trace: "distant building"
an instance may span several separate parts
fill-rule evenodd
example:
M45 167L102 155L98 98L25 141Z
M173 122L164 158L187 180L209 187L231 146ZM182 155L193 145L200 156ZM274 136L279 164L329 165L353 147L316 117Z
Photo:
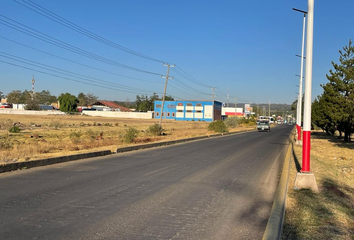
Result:
M242 117L244 116L243 109L243 108L227 107L222 107L222 115L225 116L233 116Z
M161 112L162 105L162 101L154 101L154 117L157 119L164 118L162 119L167 119L183 121L204 121L211 122L215 120L221 120L221 113L222 103L217 101L199 100L201 101L193 100L177 100L175 101L165 101L162 113Z
M93 104L92 103L92 108L93 108L98 111L113 111L128 112L132 112L131 109L125 107L117 104L115 102L109 101L100 101L102 100L98 101Z

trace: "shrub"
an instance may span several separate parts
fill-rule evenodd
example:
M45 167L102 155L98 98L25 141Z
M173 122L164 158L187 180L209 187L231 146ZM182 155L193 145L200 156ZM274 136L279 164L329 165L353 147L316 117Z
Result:
M26 110L37 110L37 111L41 110L41 107L40 106L36 101L30 100L30 102L26 104L27 105L23 108Z
M81 131L77 131L73 130L75 131L71 131L69 135L70 139L72 142L73 143L79 143L80 141L80 139L82 135Z
M11 149L13 148L13 144L11 140L11 137L8 135L7 135L3 137L0 137L0 149Z
M57 130L62 126L60 122L54 121L55 122L50 122L49 127L53 127L56 131Z
M17 126L11 126L13 127L9 128L9 132L12 133L19 133L20 132L20 128Z
M134 142L134 141L136 138L139 132L138 130L132 127L129 127L129 128L125 130L125 133L123 137L123 141L126 143L130 143Z
M156 124L153 125L148 128L147 132L148 132L153 135L156 136L157 136L161 135L163 130L161 126L160 125L156 123Z
M237 120L238 122L238 124L250 125L254 125L256 124L256 120L255 119L241 118Z
M224 122L226 126L226 127L230 128L229 127L233 128L237 127L238 124L237 119L236 117L228 117Z
M218 120L209 124L208 129L209 130L222 133L225 132L229 131L228 130L223 121L222 120Z
M88 138L90 139L90 142L94 142L99 134L98 133L98 132L91 129L90 129L86 131L85 135L89 137Z

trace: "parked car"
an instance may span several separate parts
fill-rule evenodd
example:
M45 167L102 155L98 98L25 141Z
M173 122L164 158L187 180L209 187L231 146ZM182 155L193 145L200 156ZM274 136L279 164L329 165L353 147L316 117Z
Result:
M257 124L257 130L260 131L266 131L270 132L270 122L267 120L260 120L262 121L258 121Z
M7 104L1 103L0 106L0 108L11 108L13 107L9 104Z

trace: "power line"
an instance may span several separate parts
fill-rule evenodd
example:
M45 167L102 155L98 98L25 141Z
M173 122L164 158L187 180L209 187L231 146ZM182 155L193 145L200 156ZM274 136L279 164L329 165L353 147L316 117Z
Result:
M210 88L210 86L205 84L202 82L196 79L187 73L182 69L178 66L176 64L176 68L178 69L172 69L180 75L189 80L193 82L198 85L208 88Z
M179 84L179 85L187 90L197 92L204 95L210 95L210 94L203 92L191 87L183 82L177 78L175 76L174 80L176 81L173 81L177 83L175 84Z
M122 77L136 80L140 81L153 83L162 84L162 82L152 81L142 79L131 77L124 75L115 73L101 69L95 67L80 63L76 61L71 60L48 52L44 51L38 49L27 45L10 39L2 36L0 34L0 38L4 39L8 41L24 47L40 52L53 57L63 60L80 65L91 69L103 72L114 75Z
M4 16L1 13L0 16L12 22L5 21L7 20L0 19L0 23L8 27L26 34L43 41L59 47L75 53L84 56L104 63L123 68L130 70L141 72L149 74L161 76L161 74L148 71L140 69L123 64L114 61L79 48L50 36L11 19Z
M118 44L111 41L88 30L62 17L43 7L35 3L30 0L22 0L23 3L17 0L12 0L15 2L37 13L62 25L90 38L109 46L114 48L136 56L153 61L163 63L166 61L159 60L130 49Z
M95 84L90 83L91 82L95 82L100 84L105 83L108 85L115 87L115 86L120 88L119 90L121 91L134 93L138 93L145 92L145 89L143 89L135 88L119 84L106 81L100 79L94 78L68 71L58 68L43 64L29 60L23 58L17 57L13 55L0 52L0 56L9 59L26 64L32 66L54 72L55 74L49 73L30 68L16 64L11 63L3 61L0 62L2 62L19 67L39 72L45 74L57 77L60 77L68 80L86 84L91 85L103 87L103 86ZM56 74L61 74L77 78L82 80L76 80L69 78L57 75ZM118 88L114 88L104 87L106 88L118 90ZM88 84L87 81L90 81ZM87 82L82 82L85 81Z
M171 81L171 87L172 87L178 90L179 91L189 95L191 95L195 97L200 98L200 97L196 95L189 93L185 91L180 88L181 87L185 89L187 89L183 86L179 85L179 83L174 82L176 81ZM187 90L189 90L188 87ZM203 97L201 98L202 100L203 98ZM175 85L177 86L174 86Z

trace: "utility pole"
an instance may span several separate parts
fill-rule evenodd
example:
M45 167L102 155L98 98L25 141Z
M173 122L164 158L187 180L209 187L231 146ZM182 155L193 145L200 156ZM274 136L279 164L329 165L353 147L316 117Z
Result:
M213 97L212 108L212 121L214 121L214 108L215 94L215 89L219 89L216 87L210 87L210 90L211 88L213 92L212 97Z
M163 97L161 106L160 117L159 125L161 128L163 114L164 104L165 100L166 92L168 81L168 79L173 79L173 77L169 77L169 73L170 67L174 67L176 65L171 65L167 63L162 64L165 66L167 66L167 73L166 77L162 76L162 78L166 78L166 80L165 84Z
M229 87L227 90L227 107L229 107Z
M34 76L33 74L32 83L32 100L33 102L34 94L34 87L35 81Z
M267 116L271 117L270 112L270 100L269 102L269 112L268 110L269 115Z

